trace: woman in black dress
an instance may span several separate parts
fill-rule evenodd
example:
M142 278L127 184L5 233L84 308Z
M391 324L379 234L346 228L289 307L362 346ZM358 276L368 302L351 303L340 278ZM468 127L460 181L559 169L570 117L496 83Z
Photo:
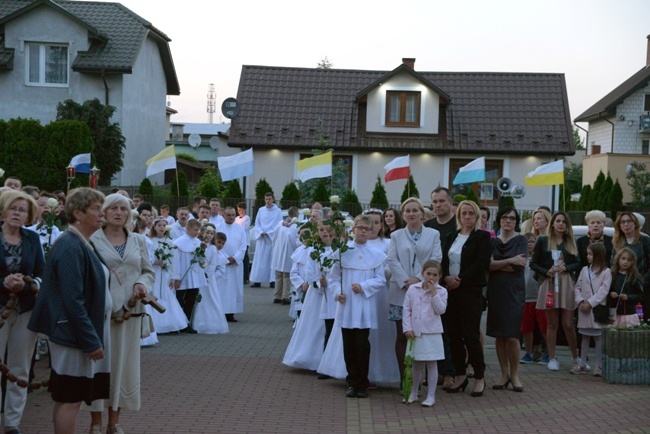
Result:
M519 337L525 298L525 286L524 271L527 260L527 238L514 232L520 220L518 212L512 206L500 209L496 217L501 229L500 234L494 241L487 295L488 299L487 335L496 338L496 350L501 372L501 382L493 386L494 390L506 389L511 382L515 392L523 392L523 387L518 377L518 369L520 353Z

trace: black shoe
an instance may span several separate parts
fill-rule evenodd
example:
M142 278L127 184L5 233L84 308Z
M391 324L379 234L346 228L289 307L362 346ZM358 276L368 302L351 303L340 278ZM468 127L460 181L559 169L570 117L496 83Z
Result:
M356 388L354 387L350 387L347 389L346 396L346 397L350 398L354 398L358 396L358 393Z
M275 282L271 282L270 284L270 288L275 288Z
M280 299L274 299L273 302L273 304L281 304L282 300Z
M180 333L187 334L197 334L198 332L191 327L189 326L179 331Z
M357 393L357 397L360 398L366 398L369 396L367 388L359 388Z
M456 387L451 387L445 391L447 391L447 393L457 393L461 391L461 390L464 392L468 384L468 378L464 378L466 379L458 386Z
M234 318L234 314L226 314L226 318L227 322L239 322Z
M288 299L282 299L281 302L282 305L290 305L291 303L292 302Z
M252 288L257 288L261 287L261 284L259 283L253 283L249 286Z
M470 395L472 397L479 397L483 396L483 394L485 390L485 382L483 382L483 386L482 390L479 391L473 390Z
M328 375L324 374L318 374L317 377L318 380L324 380L332 378Z

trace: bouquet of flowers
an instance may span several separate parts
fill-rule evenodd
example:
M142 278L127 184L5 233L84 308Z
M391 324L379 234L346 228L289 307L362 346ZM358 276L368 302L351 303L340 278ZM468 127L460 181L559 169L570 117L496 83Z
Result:
M171 262L173 255L172 251L178 247L170 244L171 238L165 237L163 241L158 241L158 248L154 252L156 259L162 262L161 268L166 269L171 266Z

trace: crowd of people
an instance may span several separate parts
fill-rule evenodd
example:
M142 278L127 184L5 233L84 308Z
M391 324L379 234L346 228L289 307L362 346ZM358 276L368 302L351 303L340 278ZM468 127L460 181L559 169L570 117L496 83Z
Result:
M519 211L510 207L499 209L492 229L487 227L491 211L469 200L454 205L449 190L441 186L432 192L430 210L418 198L407 198L399 209L369 209L350 220L318 203L303 211L293 206L285 219L269 192L252 225L244 202L221 210L220 199L196 197L191 207L178 207L175 219L166 204L157 209L137 194L131 199L124 190L105 195L88 187L49 194L9 176L0 191L0 307L0 347L4 350L0 370L6 378L4 422L5 433L17 434L33 374L33 362L43 348L49 348L51 373L47 386L54 401L54 432L74 432L79 411L83 408L91 414L90 434L103 432L103 412L107 408L106 433L122 433L120 411L140 409L140 347L158 344L158 333L223 334L244 310L244 283L256 288L267 282L274 289L273 304L290 306L288 315L295 320L293 334L282 363L316 372L319 379L337 378L347 380L346 396L364 398L377 383L401 383L406 404L418 401L420 384L428 386L422 406L434 406L436 384L449 393L463 393L473 378L471 397L483 397L486 387L481 317L487 308L486 334L495 338L501 378L491 389L524 392L518 368L520 363L545 363L550 371L561 369L556 352L558 327L561 323L571 355L571 373L602 376L600 331L606 323L627 327L639 325L639 306L646 315L650 305L650 238L641 233L642 216L624 211L615 218L613 238L605 235L606 214L596 210L586 213L587 235L576 240L567 213L536 209L529 221L521 222ZM586 363L592 337L596 347L593 368ZM255 254L249 276L248 247L255 240Z
M49 350L51 370L50 377L45 383L54 401L53 416L55 433L74 432L79 411L83 408L91 413L90 434L103 432L103 412L107 409L106 433L124 433L119 421L121 410L139 411L141 405L140 347L158 344L157 333L228 333L228 322L236 322L234 315L243 311L244 260L248 244L247 234L250 223L244 203L239 204L240 218L231 206L221 210L219 199L196 198L193 208L179 207L174 220L165 204L157 209L137 194L131 199L125 191L116 191L106 196L94 189L80 188L50 194L32 186L23 186L19 179L10 176L0 190L0 276L2 280L0 291L0 345L7 354L0 359L0 370L8 381L3 396L5 402L4 433L18 434L28 390L41 386L32 382L34 361Z
M289 366L316 371L319 379L334 377L347 380L347 397L365 397L378 382L400 383L412 373L413 387L403 395L405 404L417 401L420 382L429 386L422 406L434 406L436 384L449 393L463 393L473 377L472 397L482 397L486 390L482 316L487 309L486 335L494 337L501 378L491 386L492 390L525 391L518 365L537 363L553 371L561 370L556 351L560 323L571 355L569 373L602 376L601 332L604 325L637 326L650 305L649 291L644 289L650 284L650 238L641 233L642 215L622 211L613 223L614 237L605 235L606 215L595 209L586 214L587 235L576 240L569 216L561 211L551 214L544 206L534 211L525 222L514 207L499 208L493 228L489 228L490 210L469 200L454 205L449 190L441 186L431 193L433 218L427 218L428 211L418 198L407 198L399 209L367 210L355 218L350 229L337 232L337 213L317 203L304 213L308 222L295 218L276 222L275 231L294 228L289 237L269 237L270 252L290 259L291 305L290 314L297 321L282 363ZM592 338L596 355L586 363ZM287 269L276 270L276 288ZM278 291L274 303L285 302Z

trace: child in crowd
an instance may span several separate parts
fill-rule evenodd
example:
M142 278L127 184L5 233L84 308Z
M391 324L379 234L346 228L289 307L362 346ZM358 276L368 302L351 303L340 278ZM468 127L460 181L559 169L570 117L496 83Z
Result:
M171 272L175 247L172 240L169 235L170 227L164 218L158 218L154 222L151 230L149 236L153 243L153 268L156 274L154 285L152 289L154 295L158 298L158 302L166 308L166 312L162 314L154 310L152 314L155 329L157 333L167 333L176 332L185 328L188 326L188 320L174 294L173 283L171 279Z
M608 305L610 308L610 321L614 318L614 323L618 326L632 327L641 324L636 314L636 304L640 302L643 294L642 283L642 277L636 267L637 259L636 255L633 250L627 247L623 247L616 254L613 262L611 271L612 275L612 283L609 294L608 301ZM615 318L613 314L615 311Z
M201 241L197 238L201 229L201 224L198 220L194 219L188 221L185 228L187 232L175 240L174 244L177 248L174 253L173 260L173 268L172 277L176 291L176 296L185 314L191 321L196 299L200 289L207 289L208 283L205 275L204 268L206 262L205 253L201 248ZM190 325L180 332L194 334L197 332Z
M596 365L594 369L594 376L598 377L602 376L601 330L602 324L596 321L593 309L601 304L605 308L607 295L610 289L612 278L608 265L606 250L603 243L592 243L587 248L587 260L590 265L583 267L575 286L575 300L578 307L578 331L582 337L580 361L570 370L570 374L586 374L588 370L586 364L591 337L595 340L595 349Z
M536 238L535 234L528 232L525 235L528 240L528 260L524 271L525 281L525 302L521 328L526 354L521 358L520 363L525 364L530 364L537 361L540 364L548 364L548 354L541 356L541 344L534 344L536 328L541 335L545 335L547 327L547 316L544 311L535 309L539 291L539 284L535 277L535 273L530 267L530 258L534 249ZM534 359L537 354L538 360Z
M206 246L205 250L206 262L205 272L208 284L206 288L201 290L201 301L195 306L194 317L192 322L192 326L199 334L215 334L228 333L229 330L225 315L222 309L215 276L217 267L228 263L227 258L218 251L215 242L215 226L209 222L202 229L201 239Z
M437 361L445 358L442 336L443 330L441 315L445 313L447 305L447 290L438 284L442 271L440 263L430 259L423 265L422 270L423 281L410 286L405 297L403 309L403 328L405 336L409 339L416 339L413 343L413 387L407 403L412 403L418 401L418 392L422 373L425 363L428 374L428 391L426 400L422 402L422 406L429 407L433 406L435 402L435 387L438 375Z
M292 296L290 312L289 316L297 318L300 316L306 294L310 287L317 288L316 284L320 279L320 274L317 265L310 257L311 250L307 244L311 235L311 229L309 224L304 224L300 229L299 234L302 245L296 248L291 257L293 262L290 273L290 278L292 286Z
M217 262L217 265L215 273L215 277L218 283L219 279L223 279L225 275L226 267L228 263L228 258L226 254L222 251L227 241L227 237L225 233L221 232L217 232L215 236L215 244L218 251L221 257Z
M386 254L366 244L373 230L373 220L367 215L360 215L355 218L353 227L354 241L348 243L349 250L343 253L339 250L333 254L334 262L328 278L328 283L338 302L335 321L340 326L343 340L343 350L347 374L346 380L348 385L346 396L350 398L368 398L370 349L369 331L378 327L378 317L377 306L373 297L387 285L384 273Z

